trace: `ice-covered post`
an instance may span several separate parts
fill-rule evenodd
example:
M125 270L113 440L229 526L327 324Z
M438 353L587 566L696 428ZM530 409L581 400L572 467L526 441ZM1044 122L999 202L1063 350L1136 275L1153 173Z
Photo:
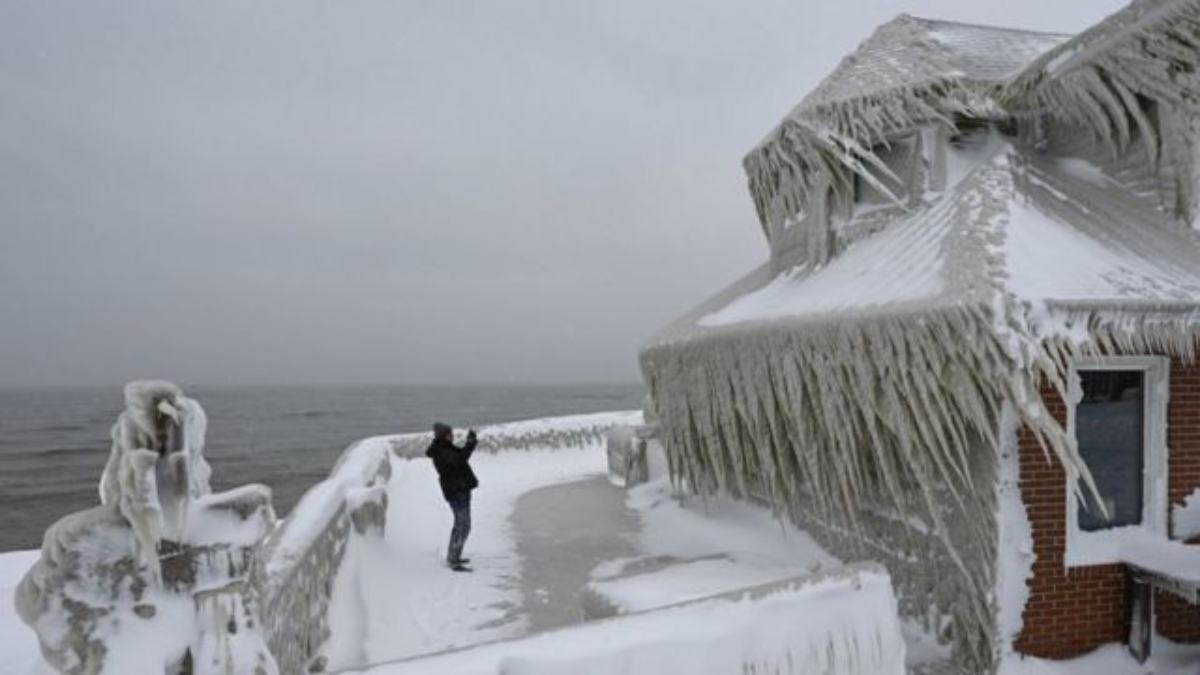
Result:
M36 631L45 659L64 673L247 673L271 675L278 671L260 633L259 609L262 583L261 545L276 523L269 488L253 484L214 496L209 487L210 469L203 455L206 419L202 408L168 381L131 382L125 389L125 407L112 430L112 450L100 482L100 505L62 518L46 531L41 558L22 580L15 599L19 616Z

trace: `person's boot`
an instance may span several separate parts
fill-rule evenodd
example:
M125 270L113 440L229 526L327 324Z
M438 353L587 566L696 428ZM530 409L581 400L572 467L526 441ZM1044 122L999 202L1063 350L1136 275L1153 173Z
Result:
M464 563L470 561L467 559L462 559L464 560L454 561L448 563L450 570L457 572L469 572L474 571Z

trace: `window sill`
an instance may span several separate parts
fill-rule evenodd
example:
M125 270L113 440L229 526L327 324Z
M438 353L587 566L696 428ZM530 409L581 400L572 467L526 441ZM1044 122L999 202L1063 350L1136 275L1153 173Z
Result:
M1143 526L1130 526L1099 532L1072 532L1065 552L1064 563L1067 568L1111 564L1129 564L1165 577L1200 583L1200 547L1190 546L1178 541L1168 539L1165 533L1151 530Z

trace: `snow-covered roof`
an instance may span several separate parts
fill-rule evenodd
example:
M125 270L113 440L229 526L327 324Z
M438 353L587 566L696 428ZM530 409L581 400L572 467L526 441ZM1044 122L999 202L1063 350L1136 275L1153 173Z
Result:
M1200 250L1196 236L1163 217L1130 208L1122 187L1084 159L1047 158L1013 168L1004 143L999 151L964 176L943 195L850 247L824 264L789 269L772 276L766 266L752 273L736 292L721 294L660 336L667 341L723 327L760 322L813 323L898 316L971 302L991 305L1001 301L1040 306L1109 307L1192 304L1200 310Z
M1125 185L1085 159L1030 153L994 130L981 150L952 150L962 168L941 192L932 192L874 233L848 241L842 251L825 261L780 270L767 263L677 320L653 338L642 352L642 366L668 435L670 447L710 446L710 454L688 480L701 481L746 461L737 443L777 433L770 410L795 410L811 417L795 445L828 458L804 484L836 481L836 454L878 442L882 432L900 448L879 450L872 462L891 461L892 451L911 458L933 447L951 457L920 469L938 475L957 465L960 476L970 472L951 438L965 423L984 437L995 432L996 405L1010 401L1024 423L1043 435L1065 465L1080 466L1075 448L1051 414L1039 409L1038 381L1060 377L1059 366L1069 354L1117 348L1192 354L1200 327L1200 241L1194 231L1137 199L1137 186ZM754 430L730 434L713 428L745 414ZM784 504L791 486L784 480L773 486ZM931 408L915 409L903 402L915 397ZM887 433L871 428L882 419Z

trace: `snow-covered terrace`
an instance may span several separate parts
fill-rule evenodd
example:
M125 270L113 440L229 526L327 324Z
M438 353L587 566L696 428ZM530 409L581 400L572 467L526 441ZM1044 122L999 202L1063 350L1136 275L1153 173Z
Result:
M328 653L332 670L401 660L568 626L613 615L653 609L738 589L839 569L842 563L824 552L803 532L777 521L767 510L730 500L681 499L664 475L628 492L608 482L603 430L617 424L640 424L639 413L615 413L524 422L481 429L481 449L472 461L482 485L473 495L473 527L466 551L475 572L461 575L447 570L443 561L450 516L441 498L432 466L422 455L428 437L422 435L370 438L362 444L387 444L394 450L386 538L374 549L345 565L335 583Z
M609 483L604 441L606 428L641 423L640 413L612 413L520 422L481 429L481 449L472 460L482 484L474 499L474 528L467 547L475 573L455 574L442 563L450 517L439 493L431 464L423 458L424 435L382 436L351 445L328 481L314 487L290 517L274 546L293 547L294 556L275 556L276 562L302 558L306 539L316 542L336 492L352 501L358 488L353 476L370 473L380 456L391 462L385 537L351 537L328 596L329 638L322 650L326 671L393 675L414 672L542 673L571 672L656 672L691 660L708 668L684 672L726 672L725 663L806 663L834 673L948 672L947 651L915 624L900 625L886 573L874 565L845 565L816 545L810 537L759 506L722 497L703 499L681 495L658 466L647 483L626 490ZM1116 674L1186 673L1194 654L1165 647L1143 668L1115 647L1066 665L1030 660L1003 664L1003 674L1101 672ZM52 673L39 657L33 633L13 617L0 623L0 647L6 655L4 671L24 675ZM36 551L0 554L0 603L11 606L14 586L36 558Z

